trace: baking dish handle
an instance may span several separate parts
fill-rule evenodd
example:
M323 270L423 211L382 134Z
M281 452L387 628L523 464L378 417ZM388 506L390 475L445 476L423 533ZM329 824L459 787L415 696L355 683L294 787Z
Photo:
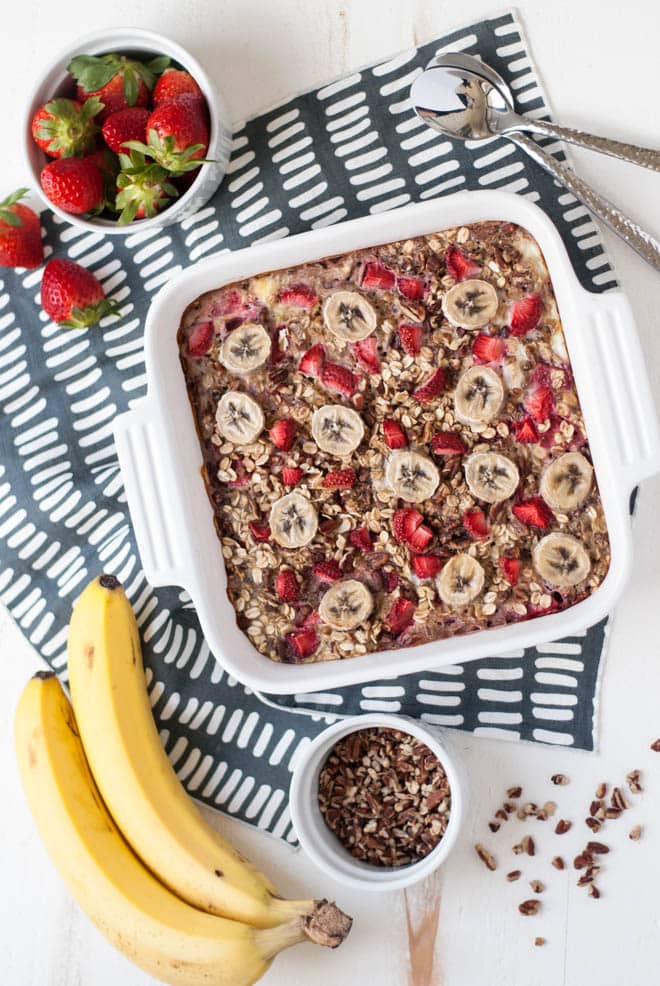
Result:
M139 402L134 408L115 419L114 428L116 447L130 514L146 579L153 586L184 584L177 525L172 504L174 474L168 469L167 444L163 439L152 402L148 398Z
M610 291L600 295L590 295L589 316L583 326L585 333L587 363L598 382L598 414L606 417L606 424L617 459L613 464L616 476L627 494L642 480L660 472L660 430L656 408L650 387L644 358L630 306L624 295L618 291Z

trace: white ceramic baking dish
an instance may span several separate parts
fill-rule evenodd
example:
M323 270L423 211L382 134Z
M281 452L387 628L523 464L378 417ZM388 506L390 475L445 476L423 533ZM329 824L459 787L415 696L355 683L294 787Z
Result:
M635 325L627 301L619 290L594 295L579 285L558 232L540 209L520 196L496 191L463 193L206 259L173 279L153 301L147 319L145 337L148 396L115 422L115 436L131 514L146 577L152 584L185 586L194 603L210 650L231 674L256 690L282 694L315 691L497 655L584 630L609 613L623 589L631 563L629 495L638 482L660 470L660 432ZM183 309L202 293L238 279L328 256L482 220L512 221L526 228L538 241L550 271L585 420L611 541L611 565L605 580L591 596L569 609L528 621L404 649L369 654L341 661L299 665L278 664L261 655L237 626L234 611L226 594L226 572L201 471L202 456L179 360L176 335Z

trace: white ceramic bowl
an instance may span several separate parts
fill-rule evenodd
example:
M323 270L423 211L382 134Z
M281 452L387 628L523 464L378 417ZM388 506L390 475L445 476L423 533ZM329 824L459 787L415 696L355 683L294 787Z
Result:
M465 810L465 793L463 785L463 772L459 770L454 753L450 751L445 734L416 720L401 716L378 713L351 717L334 724L321 733L303 752L295 767L290 792L290 808L293 824L303 849L318 867L338 881L355 889L377 891L397 890L422 880L446 860L457 840ZM319 809L317 792L320 772L333 746L346 735L374 726L395 729L414 736L429 747L445 769L450 786L451 807L447 829L437 846L424 859L402 867L381 867L359 861L345 849L326 824Z
M197 60L178 44L155 32L129 27L97 31L80 38L57 55L41 74L28 99L24 122L24 151L36 191L46 207L68 222L83 229L114 235L127 235L178 222L197 211L215 192L225 173L231 148L231 130L224 106L212 82ZM65 69L72 58L81 54L99 55L115 51L129 55L152 57L165 54L191 74L201 88L208 106L210 122L208 157L210 162L201 166L199 174L188 190L157 216L119 227L113 219L79 217L66 212L50 202L41 189L40 174L45 164L52 160L36 144L31 135L31 121L38 107L58 95L73 95L71 78Z

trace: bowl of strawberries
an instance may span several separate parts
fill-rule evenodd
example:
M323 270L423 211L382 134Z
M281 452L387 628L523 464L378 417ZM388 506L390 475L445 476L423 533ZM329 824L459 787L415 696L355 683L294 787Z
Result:
M197 211L215 192L225 173L231 146L231 131L222 102L207 74L195 59L178 44L154 32L132 28L99 31L78 40L56 58L41 77L29 101L25 125L25 151L34 182L45 204L63 219L81 228L111 234L125 234L177 222Z

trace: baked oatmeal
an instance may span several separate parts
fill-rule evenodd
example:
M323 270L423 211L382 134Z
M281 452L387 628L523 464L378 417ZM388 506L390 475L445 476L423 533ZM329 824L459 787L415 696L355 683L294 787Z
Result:
M259 651L273 660L295 663L339 659L413 645L532 618L572 606L595 591L610 566L607 529L553 289L540 248L527 231L511 223L483 222L325 259L229 284L199 297L184 313L178 336L180 355L204 460L204 474L226 567L228 592L239 625Z

